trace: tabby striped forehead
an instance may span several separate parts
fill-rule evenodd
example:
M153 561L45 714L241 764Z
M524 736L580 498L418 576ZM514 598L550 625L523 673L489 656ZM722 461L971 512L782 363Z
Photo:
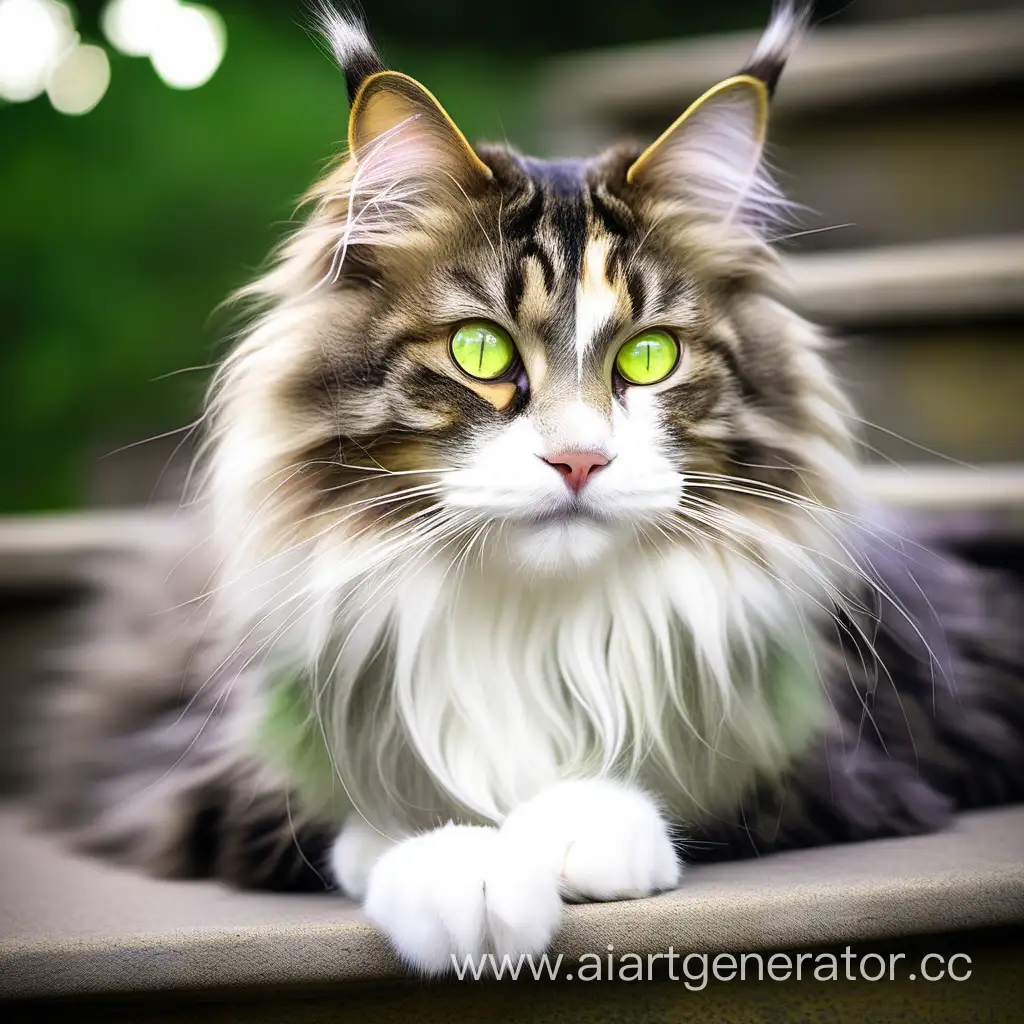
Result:
M525 345L541 344L547 370L565 383L572 379L578 385L606 377L609 346L631 326L646 326L671 311L677 321L691 304L692 285L680 271L672 272L639 250L646 231L635 211L617 193L604 167L597 161L548 161L502 154L515 171L515 187L507 190L499 216L502 304L510 320L521 328ZM500 155L488 152L485 157L500 168Z
M476 151L494 173L491 182L474 194L455 190L434 206L425 227L404 228L396 215L389 244L350 250L341 280L345 315L332 322L339 340L326 348L318 341L308 378L324 393L331 422L345 421L349 433L365 438L398 428L421 445L463 448L525 412L539 430L558 435L558 424L580 407L607 425L627 397L613 366L619 348L639 331L666 328L683 342L687 370L636 402L656 403L666 422L688 424L723 393L750 389L736 382L748 362L733 350L726 307L719 300L716 273L704 257L707 247L687 231L685 214L652 205L625 178L634 153L624 145L589 160L546 161L523 156L502 146L479 146ZM461 372L449 353L449 339L460 324L473 319L493 320L510 332L522 362L508 378L483 382ZM772 357L768 349L756 357L767 373ZM743 378L761 376L753 364Z
M618 347L639 331L662 326L687 337L705 333L707 309L686 259L667 250L624 180L631 155L624 146L591 160L546 161L523 156L500 146L481 146L476 150L494 173L488 188L471 197L460 192L451 196L430 230L411 236L416 240L369 254L367 266L377 268L381 285L366 296L371 308L362 326L354 326L360 358L345 365L358 367L358 375L342 371L344 387L331 389L351 421L382 423L389 409L404 429L433 432L450 439L529 409L539 425L556 421L570 405L582 403L606 422L610 421L617 392L613 364ZM459 323L478 318L495 320L511 332L522 362L522 375L515 380L479 381L460 373L448 353L448 339ZM352 272L355 288L364 280L357 264ZM338 366L329 366L329 377L340 384Z

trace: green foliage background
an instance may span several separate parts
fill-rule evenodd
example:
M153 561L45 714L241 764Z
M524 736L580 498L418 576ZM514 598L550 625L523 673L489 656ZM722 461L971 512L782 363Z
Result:
M228 22L228 48L224 63L207 85L186 93L165 87L146 60L123 57L109 47L113 74L109 91L92 113L70 118L53 111L45 98L0 108L0 373L5 386L0 411L0 511L55 510L82 504L101 448L179 428L194 418L207 376L203 371L163 376L214 359L231 323L213 311L229 292L250 277L293 217L296 199L340 146L345 135L346 107L341 76L304 30L301 3L226 3L210 0ZM538 62L562 50L760 23L767 2L714 5L647 0L612 6L522 0L521 5L485 6L462 0L386 0L366 11L391 64L427 81L470 137L507 137L524 148L531 147L532 82ZM98 3L78 5L84 38L100 42Z

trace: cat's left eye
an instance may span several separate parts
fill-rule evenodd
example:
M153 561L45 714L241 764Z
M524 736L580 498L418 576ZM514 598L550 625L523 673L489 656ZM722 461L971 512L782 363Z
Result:
M495 380L503 376L511 369L517 358L517 350L508 332L496 324L485 321L473 321L460 326L452 334L449 347L452 359L463 372L479 380Z
M648 385L657 383L667 378L678 362L679 346L672 334L663 329L651 329L643 332L625 343L618 351L615 362L616 370L626 383L637 385Z

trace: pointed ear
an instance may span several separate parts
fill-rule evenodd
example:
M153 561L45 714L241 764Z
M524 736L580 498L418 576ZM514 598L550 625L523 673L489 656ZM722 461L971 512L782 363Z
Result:
M352 103L349 120L349 148L358 166L368 172L374 181L389 182L434 180L443 187L453 180L465 189L475 188L491 179L493 173L476 155L464 136L434 96L423 86L410 77L394 71L382 71L368 77L361 85Z
M632 164L627 173L627 182L681 198L701 206L710 214L728 219L749 204L763 199L766 185L760 174L767 120L769 94L764 82L750 75L739 75L720 82L697 100Z

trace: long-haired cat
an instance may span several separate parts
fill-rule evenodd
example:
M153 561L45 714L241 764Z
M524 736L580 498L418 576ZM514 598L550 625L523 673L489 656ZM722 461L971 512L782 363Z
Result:
M782 3L746 68L709 90L648 147L624 144L588 160L537 160L502 145L471 146L426 87L382 65L358 20L328 11L323 20L351 96L348 155L309 193L310 215L246 295L255 308L250 327L217 371L209 399L197 510L154 539L150 557L106 572L89 634L60 698L61 732L51 744L45 806L80 846L165 875L214 875L240 885L337 888L361 903L409 964L426 973L448 969L453 953L541 951L553 938L565 901L642 897L680 884L682 861L937 829L954 809L1024 797L1023 601L1016 581L916 546L888 525L861 492L849 404L826 363L823 335L787 307L785 277L770 243L789 207L768 176L762 157L770 95L806 21L806 5Z

